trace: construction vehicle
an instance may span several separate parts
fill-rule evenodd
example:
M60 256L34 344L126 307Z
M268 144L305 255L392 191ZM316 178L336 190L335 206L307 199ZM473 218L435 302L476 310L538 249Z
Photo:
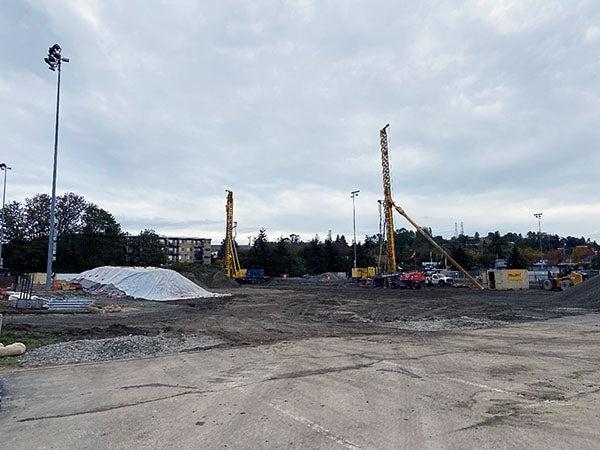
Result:
M436 272L428 276L426 280L426 284L432 286L437 286L441 287L446 286L454 286L454 279L443 274L444 273Z
M573 270L573 265L569 264L559 264L559 271L557 274L553 275L549 273L549 278L543 281L542 286L543 289L548 291L557 290L563 291L571 287L582 283L585 279L584 275L581 272Z
M423 272L415 271L411 272L382 273L371 279L363 279L361 285L364 287L386 287L394 289L398 288L401 289L420 289L425 286L426 278Z
M385 214L385 224L384 228L385 234L382 244L385 243L386 251L386 258L384 262L383 273L384 286L393 287L397 284L399 285L401 276L398 272L395 250L395 241L393 217L393 211L394 209L407 220L416 230L419 233L448 259L457 269L461 271L474 286L482 290L485 288L472 276L453 258L421 227L399 206L393 201L391 190L390 168L389 157L387 130L389 123L384 128L380 130L380 140L382 167L384 198L382 204Z
M426 279L424 273L419 271L415 271L411 272L401 273L399 279L400 284L396 287L404 288L417 289L421 289L425 284Z
M225 248L225 254L223 262L224 270L225 274L228 278L233 279L240 283L248 283L255 284L266 280L264 269L243 269L240 264L235 241L235 236L234 232L237 224L233 219L233 191L226 190L227 194L226 209L226 225Z
M375 267L366 267L364 268L352 268L351 273L351 278L357 280L362 280L370 278L374 278L377 274L377 268Z

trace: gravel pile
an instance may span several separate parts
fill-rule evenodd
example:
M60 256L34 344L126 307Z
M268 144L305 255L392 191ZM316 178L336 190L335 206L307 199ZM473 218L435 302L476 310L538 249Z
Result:
M600 276L596 276L594 277L555 295L552 301L561 305L569 305L587 308L600 308Z
M26 353L19 361L28 366L36 366L50 364L65 364L141 358L186 351L209 348L224 342L220 340L209 336L194 336L168 337L163 335L153 336L131 335L125 336L95 340L77 340L58 343L36 348Z
M414 320L402 320L384 323L380 325L397 329L415 331L442 331L465 330L473 330L507 325L509 323L503 321L484 319L479 319L468 317L462 317L449 319L438 318Z

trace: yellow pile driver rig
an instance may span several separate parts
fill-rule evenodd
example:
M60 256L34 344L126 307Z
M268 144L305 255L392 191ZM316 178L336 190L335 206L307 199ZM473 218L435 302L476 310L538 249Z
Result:
M390 169L387 130L389 123L380 130L380 140L384 195L383 206L385 214L385 234L384 241L386 248L386 259L383 265L384 272L383 277L385 286L394 283L393 279L399 277L396 259L393 216L394 209L408 221L416 230L419 233L448 259L458 270L462 272L471 283L476 287L483 290L485 288L473 277L421 227L399 206L393 200L391 190Z
M258 269L254 268L246 269L241 268L235 240L235 235L236 223L233 219L233 192L227 189L226 214L226 225L225 248L225 253L223 262L224 272L227 277L235 280L240 283L250 283L252 284L261 283L267 280L264 269Z
M226 276L233 279L244 278L246 275L246 270L241 268L237 251L234 241L233 201L233 192L227 189L226 214L226 230L225 243L224 270Z

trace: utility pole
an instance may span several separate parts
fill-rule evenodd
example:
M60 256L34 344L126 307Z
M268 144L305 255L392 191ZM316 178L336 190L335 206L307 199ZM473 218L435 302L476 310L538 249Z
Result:
M354 254L354 258L353 267L357 269L357 248L356 229L356 225L355 204L355 197L357 197L360 191L356 190L351 192L351 195L353 207L353 240Z
M5 208L6 188L7 172L12 169L4 163L0 163L0 170L4 171L3 193L2 202L2 224L1 222L2 227L0 231L0 269L4 268L3 259L3 245L4 241L5 221Z
M50 290L52 283L52 268L53 262L56 258L56 187L57 165L58 140L59 118L60 93L61 71L62 62L69 62L69 58L61 57L61 47L57 44L49 48L48 55L44 60L48 65L50 71L58 71L57 84L56 107L54 146L53 167L52 190L50 218L50 227L48 247L46 282L46 288Z
M539 213L534 213L534 217L538 219L538 234L539 238L540 254L540 263L542 270L544 266L543 253L542 241L541 226L541 219L543 214L541 212Z

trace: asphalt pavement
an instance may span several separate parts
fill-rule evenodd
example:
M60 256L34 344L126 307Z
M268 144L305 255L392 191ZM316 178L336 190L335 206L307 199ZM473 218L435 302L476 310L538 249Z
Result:
M144 359L24 369L2 374L5 386L0 417L0 448L12 449L119 448L439 448L600 448L600 315L584 315L482 330L306 339L252 347L222 348Z

